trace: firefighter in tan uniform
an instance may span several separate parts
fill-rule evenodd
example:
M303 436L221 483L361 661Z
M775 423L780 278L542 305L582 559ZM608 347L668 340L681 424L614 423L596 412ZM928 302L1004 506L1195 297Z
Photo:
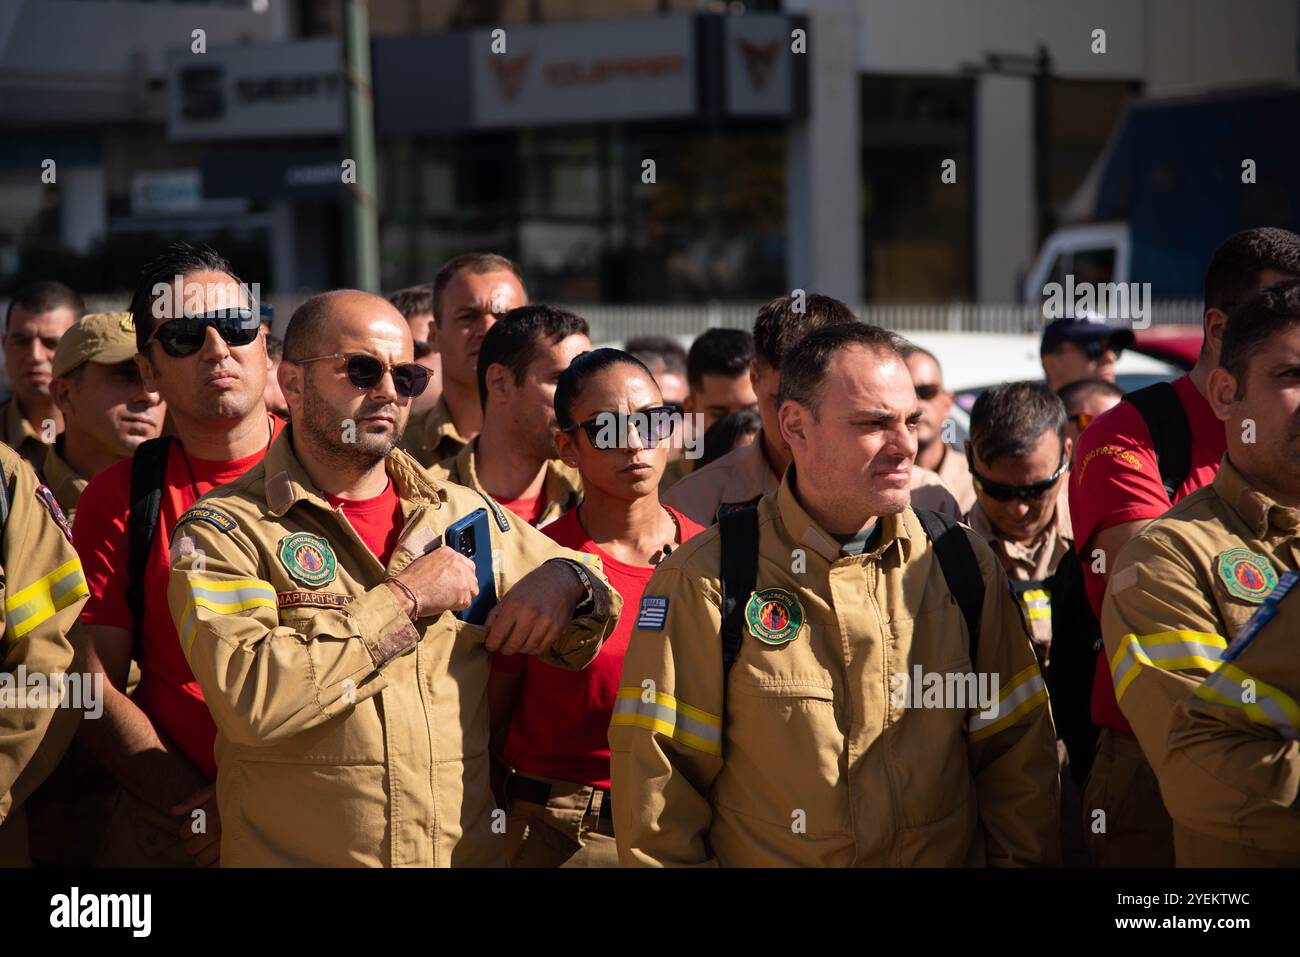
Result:
M624 865L716 865L931 866L1056 864L1059 858L1055 737L1042 678L1015 598L993 554L971 531L954 525L983 584L977 654L929 537L908 501L908 467L915 452L916 395L891 333L859 324L815 331L792 349L782 368L779 423L795 458L777 493L758 503L756 573L734 663L723 665L720 533L712 528L671 554L645 588L625 661L610 733L615 834ZM954 694L933 696L935 678Z
M411 417L406 434L403 439L402 448L418 462L427 466L433 466L450 457L454 457L468 445L469 440L458 431L444 397L440 397L434 406Z
M0 635L0 866L19 866L29 863L27 825L23 802L54 768L74 733L81 714L64 697L62 708L53 705L48 694L37 696L39 685L53 689L71 669L75 655L67 635L88 595L79 559L72 547L66 521L48 488L39 485L34 471L13 449L0 444L0 469L3 473L5 509L0 575L5 617Z
M1300 401L1292 371L1300 361L1300 282L1288 282L1261 291L1232 313L1225 329L1219 367L1209 374L1207 396L1217 416L1225 422L1228 449L1214 482L1181 500L1124 546L1111 570L1101 622L1117 699L1157 777L1163 800L1170 811L1192 797L1177 792L1201 783L1170 768L1170 724L1176 710L1220 664L1223 650L1277 585L1281 574L1300 567L1300 450L1296 440ZM1219 860L1213 839L1174 816L1175 859L1179 866L1198 866Z
M592 660L616 619L620 599L581 554L561 548L475 492L435 481L395 444L414 389L411 332L388 302L368 294L344 290L309 299L291 319L280 376L292 421L259 465L235 482L213 491L182 517L173 536L173 571L169 598L184 650L217 724L218 804L222 818L222 865L490 865L505 863L504 812L496 816L488 781L488 712L485 694L492 651L536 653L549 664L577 670ZM484 626L461 622L450 613L467 606L476 589L472 562L447 547L435 547L448 524L487 506L498 601ZM388 495L401 512L380 536L394 542L386 563L377 552L359 509ZM357 428L351 444L339 438L348 420Z
M550 459L546 465L546 475L542 489L543 503L536 527L544 526L577 505L582 497L581 479L576 470L569 467L557 459ZM488 494L478 477L475 460L478 438L477 436L453 457L429 468L430 474L437 480L465 486L483 494Z
M1190 697L1177 705L1171 722L1165 769L1167 804L1175 821L1197 835L1198 863L1208 866L1300 867L1300 667L1295 638L1300 632L1300 576L1293 572L1286 575L1228 647L1223 660Z

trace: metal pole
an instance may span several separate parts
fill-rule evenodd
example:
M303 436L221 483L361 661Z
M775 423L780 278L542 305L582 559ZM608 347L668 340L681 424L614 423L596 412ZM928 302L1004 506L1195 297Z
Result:
M355 182L346 183L351 199L348 209L352 256L352 281L356 288L378 293L380 288L378 214L376 194L376 158L373 121L373 95L371 75L367 0L342 0L344 32L344 71L347 84L347 157L355 162Z

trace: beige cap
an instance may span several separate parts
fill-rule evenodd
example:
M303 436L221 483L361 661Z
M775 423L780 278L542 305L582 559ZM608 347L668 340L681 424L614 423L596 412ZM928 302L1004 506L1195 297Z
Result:
M63 335L58 344L53 361L52 378L63 377L84 363L90 361L107 365L115 364L131 358L137 354L134 322L129 312L87 314Z

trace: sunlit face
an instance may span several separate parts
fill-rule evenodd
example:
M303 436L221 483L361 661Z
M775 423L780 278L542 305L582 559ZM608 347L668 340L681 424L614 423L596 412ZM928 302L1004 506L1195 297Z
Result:
M123 459L129 457L140 444L160 435L166 408L159 395L144 388L137 365L132 358L113 364L86 362L74 371L74 375L54 382L51 390L64 416L65 434L88 446L99 447L107 456Z
M631 501L656 492L668 459L668 442L664 441L653 447L645 447L630 420L627 435L619 447L605 450L595 448L582 429L557 434L556 441L561 459L579 471L586 489L598 489L612 499ZM573 422L587 421L603 413L628 414L662 406L664 400L654 381L635 365L618 363L588 377L569 412Z
M1055 391L1073 382L1088 378L1098 378L1111 382L1115 381L1115 366L1118 356L1117 350L1111 344L1107 338L1100 353L1094 360L1083 345L1070 341L1062 342L1053 352L1042 355L1042 362L1048 387Z
M39 313L30 312L19 305L13 305L3 341L5 367L15 394L21 399L34 399L43 401L49 397L53 358L59 341L76 320L76 315L70 307L62 307Z
M214 328L208 328L203 346L194 354L182 357L169 356L157 341L150 342L137 360L145 387L160 394L174 414L193 419L240 419L263 404L268 366L264 331L247 346L228 346ZM200 271L186 276L182 282L173 282L169 294L160 298L157 307L161 315L153 320L157 325L183 314L197 314L249 305L244 290L228 273Z
M1037 499L1015 499L1005 502L996 500L975 483L976 495L982 510L1001 535L1010 540L1023 543L1033 542L1054 520L1061 484L1066 479L1063 475ZM1002 456L990 463L984 462L971 445L977 475L1003 485L1025 486L1044 481L1056 473L1062 462L1062 441L1053 429L1044 432L1029 454L1021 456ZM1066 455L1070 451L1067 438Z
M779 370L774 369L761 359L756 359L751 369L751 380L764 433L775 446L784 447L784 440L781 436L777 404L777 396L780 379Z
M1241 472L1260 485L1262 490L1284 504L1300 506L1300 326L1300 322L1287 329L1274 333L1249 360L1243 382L1239 383L1225 368L1212 369L1209 384L1209 398L1218 417L1224 421L1230 460Z
M576 333L554 344L542 343L536 351L522 382L516 385L511 375L506 378L503 386L507 391L507 401L520 441L526 442L536 458L554 458L558 455L553 439L556 422L554 410L554 396L560 376L577 356L592 349L588 336Z
M949 415L953 400L952 394L944 390L941 370L937 362L924 352L915 352L906 360L918 397L918 402L922 412L922 417L918 424L917 437L919 445L925 448L942 436L943 424Z
M911 467L917 451L916 431L921 415L910 373L901 358L856 344L842 348L832 357L820 388L821 402L816 412L794 401L785 401L778 412L782 433L791 450L797 469L799 489L847 516L870 516L900 512L910 504Z
M748 371L734 377L720 374L704 374L697 387L693 387L684 404L685 411L703 416L701 433L719 419L732 412L747 408L756 408L757 401Z
M385 458L400 442L410 411L411 399L396 392L391 371L386 371L372 387L361 390L347 376L345 358L336 358L301 364L285 361L281 365L281 383L295 429L323 455L351 468L364 469ZM331 304L331 319L318 347L322 356L335 353L371 355L389 366L413 361L413 345L410 332L400 313L383 299L363 293L340 294Z
M436 339L442 362L442 371L449 381L469 390L477 390L476 364L483 339L497 319L513 308L527 304L527 296L518 278L508 269L478 274L462 270L455 275L442 292L440 303L434 304L442 310L437 318Z
M1088 394L1079 404L1075 411L1071 413L1067 423L1067 436L1073 444L1077 444L1078 439L1086 425L1080 424L1089 422L1115 406L1121 401L1121 397L1097 391Z

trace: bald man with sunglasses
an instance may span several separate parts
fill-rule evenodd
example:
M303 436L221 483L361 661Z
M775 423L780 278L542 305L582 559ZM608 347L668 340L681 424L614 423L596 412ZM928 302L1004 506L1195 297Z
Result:
M209 247L176 242L145 267L131 305L139 354L136 359L145 388L166 400L175 434L141 444L132 458L103 470L83 490L72 531L90 594L78 626L87 647L88 669L105 674L103 719L81 723L80 738L122 787L97 862L104 866L214 866L218 861L220 822L213 792L215 724L183 653L167 604L170 530L201 494L240 475L257 464L284 423L269 414L264 402L267 355L256 303L225 260ZM143 573L133 578L131 523L151 516L158 522L151 540L134 537L143 558ZM139 662L141 680L131 698L125 693L131 660ZM139 492L153 486L158 493L153 510Z

